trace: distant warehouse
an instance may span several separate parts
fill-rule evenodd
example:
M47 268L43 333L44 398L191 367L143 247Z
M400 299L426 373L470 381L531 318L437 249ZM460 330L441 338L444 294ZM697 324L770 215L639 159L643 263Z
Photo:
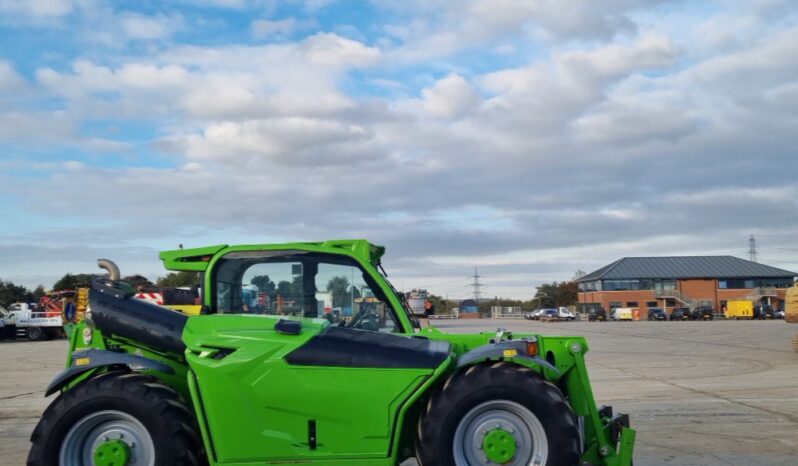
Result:
M600 307L608 309L619 307L637 307L644 313L647 308L658 307L668 311L678 307L710 306L719 311L725 310L727 302L733 300L749 300L756 304L769 305L775 309L783 308L786 289L793 286L797 273L730 256L687 256L683 257L629 257L620 259L589 274L578 280L578 301L582 310Z

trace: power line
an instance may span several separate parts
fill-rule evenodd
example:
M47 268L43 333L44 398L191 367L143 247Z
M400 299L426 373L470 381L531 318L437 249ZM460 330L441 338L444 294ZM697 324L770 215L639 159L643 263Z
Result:
M749 256L749 260L753 262L757 262L757 256L756 241L753 234L752 234L749 239L749 250L748 252Z
M480 298L481 294L480 288L481 290L482 285L478 279L483 278L478 274L478 270L475 266L474 270L473 281L469 286L473 288L473 294L475 302L479 303Z

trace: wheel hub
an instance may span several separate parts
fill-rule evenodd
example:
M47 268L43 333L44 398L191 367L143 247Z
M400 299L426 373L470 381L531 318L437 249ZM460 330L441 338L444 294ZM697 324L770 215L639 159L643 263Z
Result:
M511 433L501 428L495 428L486 434L482 444L482 448L486 456L491 462L501 464L507 463L511 461L515 455L517 448L516 442Z
M453 445L454 463L459 465L512 466L544 466L548 457L548 441L542 424L530 410L516 402L505 400L491 400L478 405L465 414L458 424L454 434Z
M95 466L126 466L130 460L130 449L128 445L121 440L117 439L106 441L100 444L94 451L93 457Z
M68 465L123 466L155 466L155 450L154 443L146 427L132 415L124 412L112 410L105 410L92 413L77 421L64 438L59 454L59 464Z

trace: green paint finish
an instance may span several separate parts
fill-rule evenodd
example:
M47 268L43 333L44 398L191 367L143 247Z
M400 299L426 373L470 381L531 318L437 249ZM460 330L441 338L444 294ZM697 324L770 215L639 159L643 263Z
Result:
M126 466L130 460L130 450L127 444L120 440L115 439L102 442L95 450L93 456L95 466Z
M81 336L86 323L77 324L71 333L68 365L73 351L88 348L111 348L164 362L175 370L175 375L147 372L178 391L195 414L210 466L239 466L257 464L396 466L413 454L419 416L434 391L457 370L457 358L469 351L491 343L495 338L538 338L538 360L524 356L501 358L505 362L527 367L561 387L575 413L584 419L586 449L581 461L603 466L630 466L634 441L634 430L624 428L617 446L611 441L609 419L599 416L584 360L589 345L580 337L517 334L497 336L496 331L473 334L448 334L434 328L415 329L414 319L404 311L401 298L378 268L385 249L362 240L337 240L324 242L229 246L223 245L163 252L160 256L167 269L204 272L203 303L214 310L215 268L231 252L298 251L338 255L357 266L381 292L394 314L398 335L450 342L451 354L437 368L421 369L360 368L293 366L286 363L285 356L305 344L330 325L327 320L282 316L303 322L299 335L281 334L274 329L279 316L248 314L213 314L189 316L182 337L187 349L182 355L160 353L139 343L92 329L92 342L84 344ZM496 464L508 463L516 455L517 445L507 432L496 430L486 436L485 453ZM106 370L98 368L80 377L71 387ZM309 443L309 425L316 425L316 446ZM547 369L540 361L549 361L557 370Z
M517 447L516 442L512 435L507 431L501 428L496 428L487 433L483 441L482 448L485 454L490 461L495 463L502 464L510 462L516 454Z

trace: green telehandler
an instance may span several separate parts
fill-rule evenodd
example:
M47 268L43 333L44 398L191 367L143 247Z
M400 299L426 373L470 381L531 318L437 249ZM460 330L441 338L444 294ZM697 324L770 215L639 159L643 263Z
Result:
M196 272L202 281L200 314L189 315L133 298L133 290L119 278L119 269L109 260L98 261L108 274L94 277L83 321L68 323L70 347L65 368L46 389L47 396L58 392L32 433L28 465L35 466L308 465L328 466L397 465L413 457L421 466L478 465L544 466L631 466L635 436L627 416L596 405L585 365L586 341L582 338L513 333L503 330L473 334L448 334L434 328L421 328L401 295L391 285L380 264L385 249L363 240L339 240L323 242L233 246L223 245L161 252L167 270ZM247 292L256 283L259 294Z

